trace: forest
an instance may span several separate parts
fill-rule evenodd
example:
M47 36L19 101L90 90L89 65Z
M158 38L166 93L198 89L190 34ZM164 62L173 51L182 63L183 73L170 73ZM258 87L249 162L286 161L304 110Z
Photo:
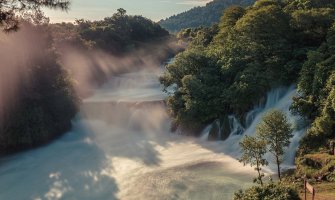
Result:
M246 113L255 106L263 102L267 92L274 87L296 85L298 89L298 95L294 98L291 111L302 116L304 125L310 127L302 140L298 151L296 176L301 176L307 173L308 177L321 176L324 180L333 181L335 176L331 169L334 159L326 161L328 157L331 143L335 135L334 76L335 2L331 0L260 0L250 7L234 6L226 9L218 24L208 27L181 30L177 35L180 40L188 42L189 46L185 51L177 55L175 61L166 67L166 71L160 79L165 88L174 87L175 91L169 97L167 101L169 112L173 119L173 128L178 127L187 130L201 130L205 126L220 118L220 123L225 123L227 116L233 114L237 116L242 125L245 120ZM314 167L309 163L317 163L323 162L327 169Z
M91 94L87 92L76 91L76 86L83 84L73 76L71 69L64 66L61 59L65 46L80 51L89 58L93 51L99 50L118 57L123 57L149 44L167 41L170 37L168 32L152 21L144 17L127 15L125 10L121 8L115 14L100 21L78 20L74 23L49 24L42 20L40 24L34 25L33 21L25 19L10 22L2 20L7 26L3 26L5 32L21 30L35 41L38 52L26 52L31 58L22 63L18 64L17 69L25 72L24 76L17 85L12 95L6 87L11 81L3 77L0 82L1 95L0 130L0 149L2 155L27 149L45 144L62 135L71 128L71 121L78 112L82 99ZM108 79L108 75L93 66L90 75L93 83L98 86ZM20 31L16 33L2 34L2 44L7 47L11 40L17 40L20 36ZM1 70L3 74L16 72L8 72L12 66L3 61ZM98 64L93 62L92 65Z
M256 0L232 0L228 1L224 0L214 0L206 4L206 6L200 7L196 7L184 12L159 21L158 23L164 28L173 33L178 32L183 29L188 28L195 28L201 26L209 27L214 24L219 22L221 16L224 9L234 5L244 6L248 6L253 4Z
M126 10L121 8L111 16L97 21L78 19L73 23L62 23L50 24L41 11L39 5L66 10L69 2L61 2L29 0L14 5L11 9L5 10L0 7L0 23L3 31L0 35L0 72L2 76L0 80L0 151L2 156L45 145L69 131L84 99L92 95L92 91L102 85L113 75L127 71L126 65L134 71L148 58L158 56L160 62L164 55L175 56L171 63L167 64L159 80L168 96L163 102L164 114L156 113L148 117L157 116L163 120L166 108L171 120L171 130L198 136L209 124L218 123L210 128L209 135L215 134L216 128L226 127L230 116L235 116L241 126L246 127L247 113L257 106L265 103L268 92L275 88L286 87L297 87L297 93L290 108L291 113L301 117L300 124L291 125L284 114L275 110L267 113L256 129L256 137L245 136L239 144L242 154L239 161L245 165L252 165L259 176L253 181L258 184L246 190L235 192L235 200L263 199L294 200L299 198L297 188L301 187L302 177L316 181L325 181L331 184L335 182L335 158L330 153L330 147L335 145L335 0L264 0L250 1L239 0L233 1L214 0L203 7L199 7L156 23L142 16L128 15ZM126 145L116 139L114 144L117 150L122 151L118 156L140 162L140 166L148 165L157 167L160 182L164 171L159 166L162 162L160 155L168 152L168 147L181 143L159 142L149 141L139 129L146 124L139 123L129 129L121 129L125 132L141 133L129 140L127 135L117 135L117 139L125 137ZM305 127L306 132L299 144L295 160L296 169L282 172L280 166L283 162L284 149L289 146L294 126ZM102 154L103 165L112 161L107 159L115 157L109 144L115 141L108 141L106 153L99 145L104 144L104 137L96 142L91 138L105 136L101 134L80 142ZM266 153L273 153L277 170L279 183L263 181L262 167L268 165L269 161L263 158ZM204 167L222 167L220 162L198 163L193 160L181 165L183 170ZM106 66L101 55L122 60L113 60L119 68L105 70L95 66L101 65ZM182 51L173 49L168 43L177 40L186 47ZM220 140L226 140L232 130L223 130ZM206 148L205 155L211 148L200 142L195 144L196 148ZM85 80L77 79L76 73L84 73L88 74ZM181 167L177 165L170 168L167 174L172 174ZM14 14L26 8L27 12L19 17ZM100 122L103 128L120 131ZM80 55L75 63L70 54ZM100 163L99 164L96 178L102 174ZM84 67L86 59L90 60L88 70ZM282 133L279 137L279 141L273 139L278 132ZM58 176L48 172L48 178ZM153 144L158 145L161 151L155 149ZM80 67L76 69L70 66L76 64ZM141 112L133 112L141 118ZM149 174L141 174L140 180ZM161 126L153 123L150 127ZM177 33L172 36L168 31ZM79 171L86 176L86 171ZM123 147L118 148L116 142ZM214 154L209 154L212 160ZM160 129L153 129L155 133ZM144 163L149 160L153 163ZM164 53L159 52L163 48Z

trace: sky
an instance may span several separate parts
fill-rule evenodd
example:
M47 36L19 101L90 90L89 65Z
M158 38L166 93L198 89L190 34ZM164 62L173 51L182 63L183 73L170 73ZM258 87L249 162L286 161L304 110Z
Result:
M69 11L65 12L58 10L52 10L46 9L44 10L45 14L49 17L52 23L63 22L72 22L76 19L81 19L98 20L111 15L116 12L117 8L124 8L128 14L135 15L141 15L145 17L149 18L155 21L177 14L190 9L196 6L202 6L211 0L70 0L71 3Z

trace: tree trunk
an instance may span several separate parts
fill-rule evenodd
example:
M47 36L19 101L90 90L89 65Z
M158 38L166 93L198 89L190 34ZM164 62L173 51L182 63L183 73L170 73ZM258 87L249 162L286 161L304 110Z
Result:
M258 178L260 182L261 186L263 186L262 177L260 172L260 168L258 160L257 163L257 168L258 174Z
M277 167L278 173L278 177L281 182L281 176L280 165L279 158L280 157L276 156Z
M260 173L260 169L259 171L258 169L259 179L261 186L263 186L262 178Z

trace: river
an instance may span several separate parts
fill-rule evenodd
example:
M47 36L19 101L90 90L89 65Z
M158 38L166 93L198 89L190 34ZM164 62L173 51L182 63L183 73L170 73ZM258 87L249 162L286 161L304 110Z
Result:
M211 199L231 199L235 191L251 186L256 173L251 167L245 167L236 160L239 151L237 145L242 136L233 136L225 142L210 142L206 140L206 132L202 138L194 138L175 134L170 132L170 121L163 101L166 96L162 91L158 78L163 69L150 69L116 76L95 92L94 96L84 100L81 111L73 122L73 129L62 137L49 145L40 148L4 158L0 162L0 199L13 200L24 200L93 199L149 200L188 199L196 200Z

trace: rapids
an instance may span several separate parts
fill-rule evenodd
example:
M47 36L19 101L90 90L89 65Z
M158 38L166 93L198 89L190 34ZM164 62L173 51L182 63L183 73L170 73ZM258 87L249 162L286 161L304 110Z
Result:
M73 129L55 142L40 148L0 159L0 199L13 200L29 200L88 199L103 200L110 199L139 200L190 199L194 200L213 199L230 199L235 191L252 185L252 179L257 173L250 167L245 167L233 157L232 151L238 151L237 147L231 143L226 148L224 142L209 142L202 138L192 138L170 133L169 120L163 100L166 96L162 92L157 78L161 71L145 70L113 77L110 82L96 91L95 95L84 101L81 111L73 122ZM237 142L239 138L232 136L227 142Z

